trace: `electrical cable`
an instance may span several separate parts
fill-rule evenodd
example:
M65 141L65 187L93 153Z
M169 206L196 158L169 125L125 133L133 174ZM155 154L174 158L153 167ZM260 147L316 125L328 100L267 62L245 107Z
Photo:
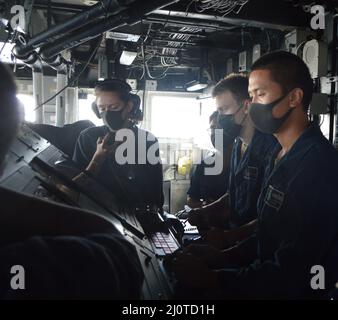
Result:
M265 31L267 37L268 43L268 47L267 52L269 53L271 50L271 40L269 32L266 28Z
M195 9L198 13L202 13L208 10L212 10L221 14L223 17L230 14L231 13L239 14L239 13L242 9L250 0L192 0L187 6L186 11L186 15L188 15L189 10L192 4L194 3L195 7Z

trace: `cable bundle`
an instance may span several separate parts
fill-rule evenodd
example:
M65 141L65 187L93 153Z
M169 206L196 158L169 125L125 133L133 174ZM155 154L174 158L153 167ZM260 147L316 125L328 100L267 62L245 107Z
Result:
M208 10L214 10L214 11L219 13L223 16L225 16L233 12L237 14L240 12L244 5L248 3L250 1L248 0L194 0L189 3L189 4L187 8L187 12L192 4L195 3L195 7L197 12L202 13Z
M175 48L181 48L185 45L182 43L172 42L168 42L168 46L174 48L164 48L162 52L163 55L169 55L176 56L178 52L179 51ZM171 33L169 37L170 39L180 41L184 41L188 42L191 37L190 35L186 35L177 33ZM175 58L168 58L162 57L161 60L161 64L166 67L170 67L178 65ZM179 32L197 33L202 31L202 29L197 27L184 27L179 30Z

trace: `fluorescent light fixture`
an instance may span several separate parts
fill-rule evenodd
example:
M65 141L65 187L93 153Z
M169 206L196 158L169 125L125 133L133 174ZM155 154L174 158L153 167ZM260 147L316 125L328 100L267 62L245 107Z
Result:
M208 84L204 83L200 83L199 81L194 80L194 81L187 83L186 87L188 92L200 91L201 90L206 88L207 86L208 88Z
M109 39L113 39L123 41L134 42L138 42L139 38L140 40L140 35L129 34L125 33L113 32L107 32L106 34L106 38Z
M108 78L108 59L106 55L100 54L98 56L98 80L100 81Z
M123 51L121 56L120 59L120 64L125 65L132 65L137 56L137 52L125 51Z

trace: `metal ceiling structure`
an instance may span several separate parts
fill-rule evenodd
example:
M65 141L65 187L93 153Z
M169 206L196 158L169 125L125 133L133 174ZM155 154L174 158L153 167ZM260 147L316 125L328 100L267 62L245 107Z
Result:
M227 1L223 0L177 0L173 1L127 0L103 0L99 1L85 0L21 0L22 4L30 3L34 12L39 14L41 21L32 20L25 40L20 42L16 39L15 55L30 64L40 59L55 68L71 65L74 70L82 67L86 62L95 48L97 40L102 37L97 52L106 56L109 63L109 76L117 76L122 78L153 79L169 81L173 76L177 82L192 80L204 70L204 75L213 80L219 78L224 72L226 58L260 43L263 52L280 48L284 35L293 28L308 28L311 16L303 7L312 1L298 0L280 0L276 1L250 0ZM93 84L97 67L97 54L89 62L89 69L84 72L79 79L80 85L89 86ZM119 59L124 50L137 52L137 57L131 66L120 66ZM117 37L107 38L102 35L111 30L127 36L123 41ZM68 62L62 53L66 50L71 51L71 58ZM47 27L41 32L37 26L42 20ZM138 41L127 41L132 36L138 36ZM324 1L329 7L332 1ZM6 5L10 7L10 1L6 1Z

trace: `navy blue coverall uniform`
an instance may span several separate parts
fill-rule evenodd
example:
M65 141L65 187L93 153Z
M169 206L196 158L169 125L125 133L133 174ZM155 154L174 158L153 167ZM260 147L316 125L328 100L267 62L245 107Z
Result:
M257 234L242 243L243 252L251 253L254 249L253 255L257 257L252 264L244 268L219 271L223 290L223 297L234 298L304 298L325 297L328 292L338 280L338 153L324 136L317 125L311 125L301 136L286 155L279 162L275 163L275 159L281 148L279 143L272 154L258 203L258 225ZM315 276L311 272L312 266L321 265L325 271L326 290L312 290L311 279Z
M257 130L256 130L251 143L241 158L241 151L242 143L241 139L237 138L234 144L230 164L229 189L230 206L231 210L230 224L231 228L236 228L256 219L257 217L257 201L261 190L266 164L266 159L265 155L271 151L277 143L277 140L271 135L264 134Z

